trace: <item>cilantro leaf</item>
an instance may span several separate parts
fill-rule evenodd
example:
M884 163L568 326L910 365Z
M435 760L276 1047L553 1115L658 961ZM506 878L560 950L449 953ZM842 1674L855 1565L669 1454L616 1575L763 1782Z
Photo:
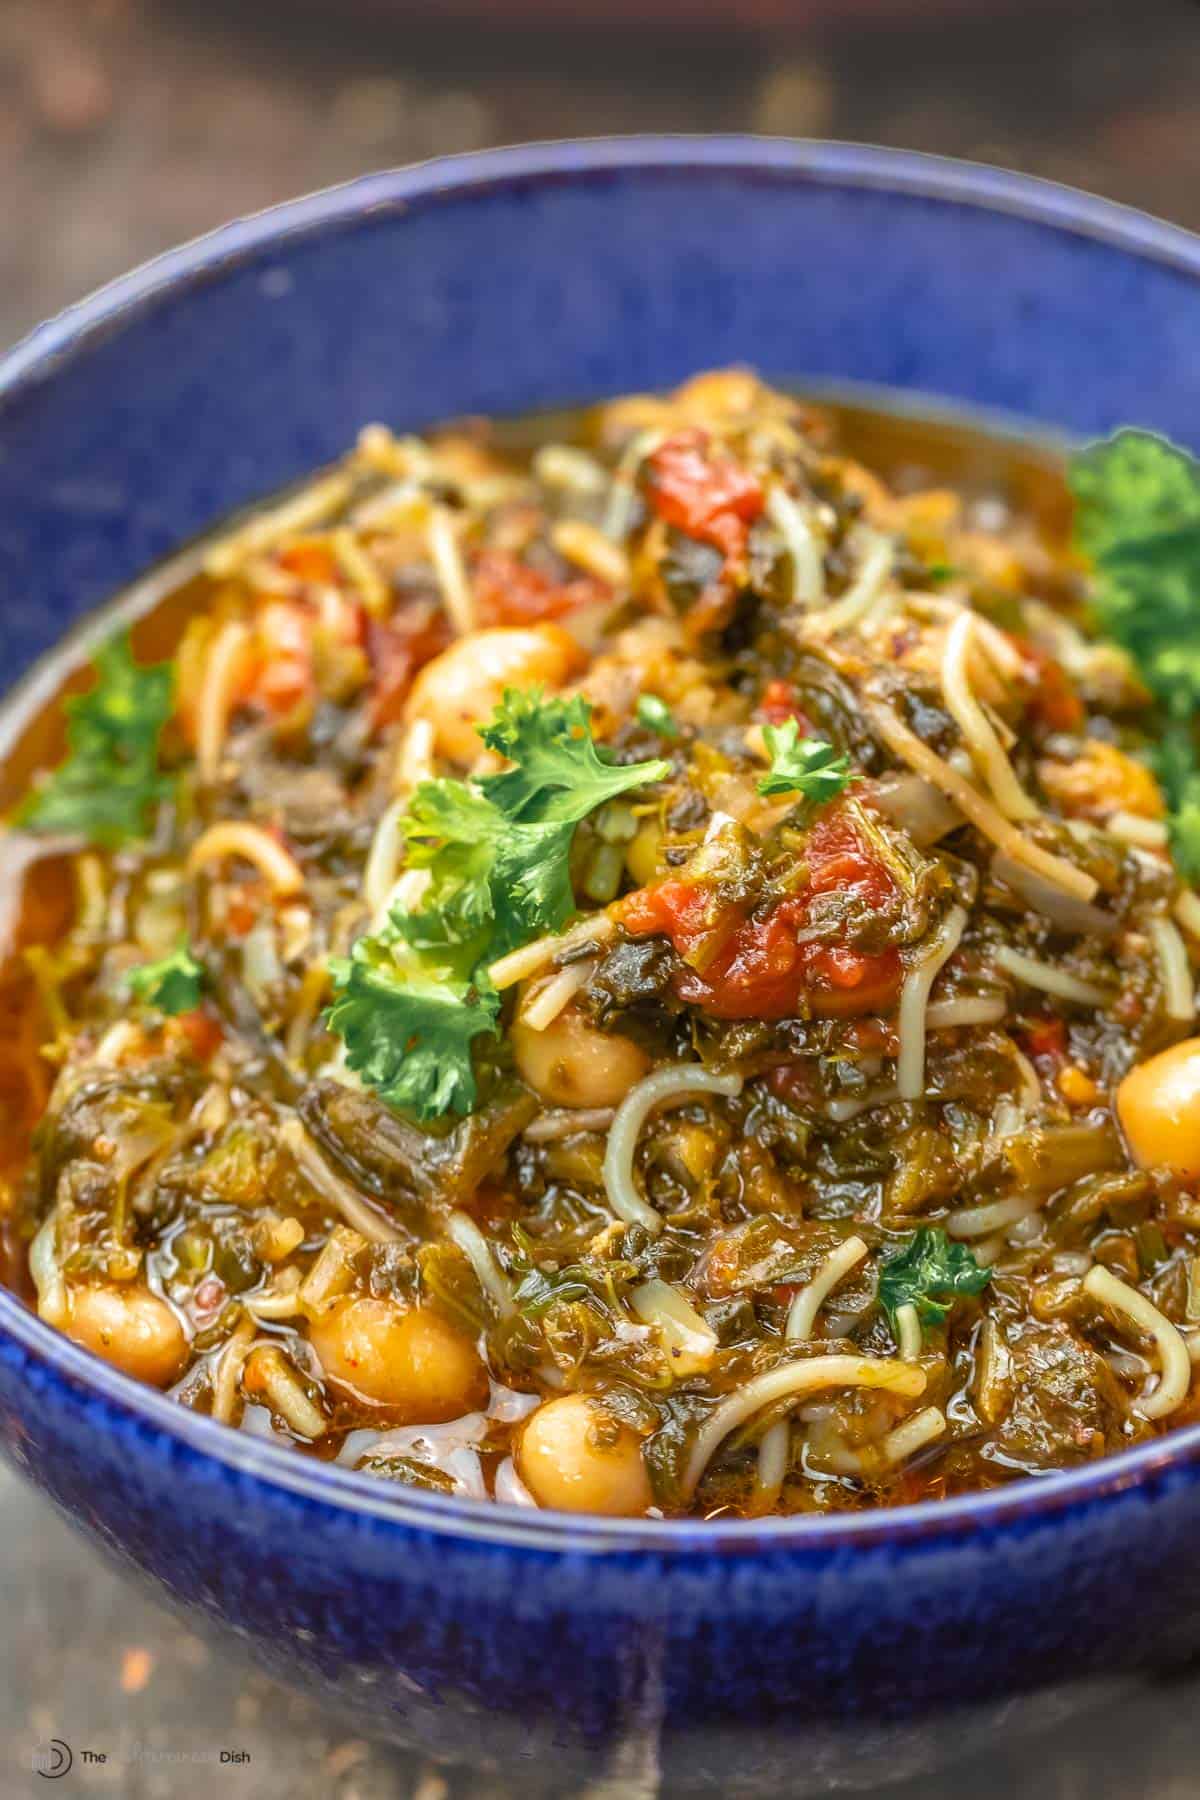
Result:
M1154 760L1171 809L1172 848L1182 875L1200 879L1200 745L1194 724L1200 708L1200 465L1183 450L1152 434L1127 429L1079 454L1072 462L1068 478L1076 500L1075 539L1094 566L1094 609L1098 625L1132 657L1143 680L1167 716L1167 730Z
M424 1122L452 1112L463 1116L472 1110L479 1095L471 1053L474 1038L494 1033L500 1003L498 994L479 979L468 980L449 969L419 958L398 941L395 930L358 938L348 958L331 960L330 972L339 995L326 1013L327 1026L345 1042L347 1065L388 1104Z
M796 792L813 807L827 804L841 793L852 778L848 755L838 753L826 740L799 736L798 722L790 717L778 726L767 724L763 729L763 736L771 761L771 769L757 782L758 792L764 796Z
M950 1239L941 1228L920 1227L905 1246L884 1262L879 1279L879 1298L895 1328L897 1308L908 1303L914 1305L922 1324L940 1324L945 1320L955 1296L980 1294L990 1279L991 1271L978 1264L969 1248Z
M568 869L573 823L515 823L464 781L443 780L419 785L402 825L409 847L409 866L429 869L431 879L422 911L398 924L412 945L454 941L466 943L486 932L490 960L532 936L561 928L575 907Z
M471 1111L478 1097L471 1050L476 1037L494 1034L501 1003L486 974L491 962L540 934L560 930L576 909L569 868L576 824L604 800L671 772L665 761L618 767L602 762L591 734L588 709L582 700L562 701L509 691L480 737L515 764L511 770L473 782L444 779L423 782L416 788L402 823L409 867L428 870L429 885L416 912L394 910L382 930L358 939L349 956L330 964L336 999L325 1015L327 1024L345 1043L347 1065L388 1103L422 1120Z
M174 1016L194 1010L199 1005L206 978L206 970L192 955L186 944L182 944L166 956L132 969L129 978L130 990L139 999L163 1013Z
M661 759L625 766L603 762L590 730L590 707L582 697L546 699L538 688L523 692L509 689L480 735L485 745L517 766L508 771L480 778L479 789L509 820L576 824L606 801L647 783L665 779L671 772L671 764Z
M491 881L506 825L502 815L472 787L463 781L444 779L420 782L414 793L401 826L408 845L408 866L429 870L431 880L422 911L440 913L447 926L462 939L470 936L495 917Z
M643 693L636 703L636 718L645 728L668 740L679 738L679 727L670 709L660 697Z
M171 779L160 772L158 764L159 737L173 709L174 674L171 664L139 665L133 658L128 631L105 642L95 656L96 685L86 693L68 702L67 756L45 780L18 815L18 822L30 831L78 834L108 849L147 834L157 804L172 789Z

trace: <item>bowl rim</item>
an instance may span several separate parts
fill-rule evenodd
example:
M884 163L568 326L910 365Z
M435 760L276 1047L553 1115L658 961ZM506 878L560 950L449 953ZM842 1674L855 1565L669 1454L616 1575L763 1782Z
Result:
M265 250L377 215L508 188L572 185L604 177L672 174L701 181L724 173L759 181L884 191L1007 214L1200 276L1200 237L1143 212L1051 181L951 158L853 143L727 135L678 134L551 141L462 154L363 175L243 217L167 251L105 285L33 330L0 358L0 411L25 388L53 380L56 367L71 352L214 268L251 260ZM1186 1479L1200 1460L1200 1423L1080 1467L946 1499L860 1513L739 1520L614 1519L521 1508L412 1490L312 1458L192 1412L106 1364L36 1317L13 1292L0 1288L0 1333L37 1364L121 1415L123 1427L148 1426L200 1456L306 1500L428 1533L551 1553L652 1552L658 1557L702 1553L810 1553L956 1539L986 1528L1028 1529L1072 1509L1085 1510L1127 1490L1152 1488L1171 1475ZM36 663L8 697L31 696L39 687Z

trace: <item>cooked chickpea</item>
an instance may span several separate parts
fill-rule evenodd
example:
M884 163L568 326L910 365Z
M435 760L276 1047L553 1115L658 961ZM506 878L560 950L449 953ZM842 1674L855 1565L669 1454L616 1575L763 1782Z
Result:
M573 1006L568 1006L544 1030L535 1030L517 1014L512 1031L512 1045L517 1068L523 1080L551 1105L588 1108L617 1106L631 1087L649 1071L649 1058L627 1037L598 1030Z
M385 1406L402 1415L405 1423L431 1424L457 1418L484 1405L488 1390L485 1370L474 1347L465 1335L428 1308L405 1308L392 1300L368 1296L341 1300L309 1327L309 1340L328 1380L367 1401Z
M1135 1160L1142 1166L1164 1165L1185 1179L1200 1178L1200 1036L1183 1041L1131 1070L1121 1082L1116 1095L1117 1112Z
M168 1304L141 1284L88 1286L71 1294L65 1331L77 1343L133 1377L161 1389L170 1385L181 1373L187 1357L188 1346L184 1328Z
M581 1394L561 1396L541 1406L530 1418L520 1436L516 1456L517 1471L539 1505L562 1510L631 1517L644 1514L653 1501L639 1439L629 1427L611 1418L604 1410Z
M433 727L438 752L463 767L472 764L483 750L476 727L489 719L507 687L522 689L541 684L552 689L560 687L579 664L580 654L572 638L558 625L546 624L530 627L498 627L477 632L455 643L428 663L416 677L407 705L408 719L426 718Z

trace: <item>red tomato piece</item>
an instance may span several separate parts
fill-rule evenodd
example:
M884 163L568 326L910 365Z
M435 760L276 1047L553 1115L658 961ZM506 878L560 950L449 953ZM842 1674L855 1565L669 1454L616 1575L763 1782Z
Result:
M419 669L448 646L453 635L443 610L431 602L415 601L387 623L370 621L367 626L367 654L372 673L372 722L375 730L394 723L400 718L412 682Z
M207 1062L223 1041L223 1034L220 1026L207 1010L202 1007L178 1015L176 1023L181 1029L194 1056L200 1061Z
M813 724L798 702L793 684L776 677L768 682L762 693L757 709L760 719L765 723L778 726L790 719L796 719L802 736L813 735Z
M1067 1033L1065 1021L1060 1018L1046 1018L1035 1021L1027 1027L1023 1034L1027 1053L1033 1058L1065 1059L1067 1052Z
M816 821L806 845L807 881L802 892L749 915L735 905L722 908L716 892L675 876L629 896L621 905L621 922L632 935L666 935L686 962L704 945L702 966L685 970L675 979L677 996L717 1017L770 1019L795 1016L803 1010L821 1017L851 1017L886 1010L896 1001L902 976L901 958L895 948L869 954L849 945L830 945L805 936L813 899L826 892L846 893L873 911L894 899L895 887L888 870L865 850L851 819L835 811Z
M1033 719L1048 731L1071 732L1079 730L1085 719L1084 706L1062 664L1050 654L1026 638L1014 636L1013 640L1028 664L1035 687L1027 708Z
M482 550L472 566L472 584L481 625L526 625L559 618L585 605L611 600L612 591L606 582L586 575L558 581L506 551Z
M647 460L647 491L652 507L665 522L721 550L727 561L744 557L749 526L763 511L764 495L758 480L729 457L711 457L709 434L697 428L681 431L665 440Z

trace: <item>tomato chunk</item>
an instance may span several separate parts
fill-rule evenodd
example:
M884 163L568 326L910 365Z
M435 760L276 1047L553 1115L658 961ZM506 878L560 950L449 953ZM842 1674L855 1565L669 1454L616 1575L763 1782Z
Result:
M647 458L647 495L656 513L668 524L719 549L727 560L739 559L745 555L749 526L763 511L764 495L758 480L730 458L710 455L710 436L699 428L681 431L668 438Z
M605 602L613 598L609 584L590 576L576 576L560 582L504 550L483 550L472 565L472 584L481 625L526 625L559 618L585 605Z
M1026 638L1014 636L1013 640L1029 666L1034 688L1028 704L1030 716L1047 731L1073 733L1082 727L1085 716L1084 706L1062 664L1050 654Z
M791 719L796 719L802 736L814 735L814 728L812 722L798 701L795 688L791 683L779 678L772 678L764 688L757 709L760 718L765 724L780 725Z
M443 609L432 602L415 601L386 623L370 621L367 628L367 652L372 678L371 718L376 730L394 723L400 718L413 680L421 667L449 646L453 635Z
M676 977L677 997L717 1017L775 1019L810 1013L822 1017L850 1017L887 1010L896 1002L903 971L896 949L865 953L852 945L831 944L808 934L814 900L836 890L875 912L895 899L895 887L888 870L865 850L852 821L836 811L815 822L806 846L807 880L801 892L753 911L721 900L718 890L673 876L627 897L620 909L621 922L631 935L665 935L689 967Z

